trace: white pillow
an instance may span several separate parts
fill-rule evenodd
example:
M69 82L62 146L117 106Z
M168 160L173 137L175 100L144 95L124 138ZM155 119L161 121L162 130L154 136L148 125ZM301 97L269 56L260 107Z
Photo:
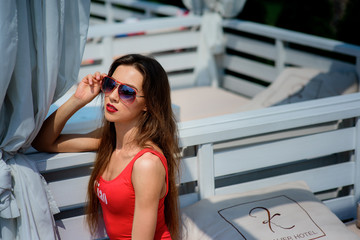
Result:
M351 240L359 239L354 233L348 230L345 226L322 202L317 199L309 189L305 182L295 182L244 193L220 196L216 196L202 200L192 205L182 209L182 215L183 227L182 231L183 239L194 240L220 239L223 240L243 239L250 240L293 240L328 239L338 240L342 239Z

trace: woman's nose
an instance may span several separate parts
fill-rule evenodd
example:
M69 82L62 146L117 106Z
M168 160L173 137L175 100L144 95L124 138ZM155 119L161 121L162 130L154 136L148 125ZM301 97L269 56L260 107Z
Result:
M113 101L118 102L119 100L118 87L120 86L118 86L114 89L113 90L109 95L108 94L109 99Z

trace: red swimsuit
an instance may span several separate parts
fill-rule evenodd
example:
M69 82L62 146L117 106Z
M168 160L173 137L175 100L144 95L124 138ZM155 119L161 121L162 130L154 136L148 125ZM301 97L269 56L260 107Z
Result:
M164 165L166 172L166 178L167 190L165 196L159 200L158 212L156 230L154 239L171 239L169 231L165 223L164 208L164 200L168 190L168 171L166 158L160 153L152 149L147 148L140 151L117 177L110 181L107 181L100 177L99 182L96 187L96 192L102 207L103 216L108 236L111 240L116 239L131 239L132 228L135 205L135 194L131 179L132 171L134 163L137 159L145 153L149 152L159 157Z

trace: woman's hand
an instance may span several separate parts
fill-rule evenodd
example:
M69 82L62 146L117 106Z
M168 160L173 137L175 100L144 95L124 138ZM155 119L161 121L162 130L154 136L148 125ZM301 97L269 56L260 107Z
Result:
M107 74L100 74L100 72L96 72L96 73L85 76L79 84L76 91L74 95L76 98L82 101L86 104L93 100L99 93L101 89L101 85L103 77Z

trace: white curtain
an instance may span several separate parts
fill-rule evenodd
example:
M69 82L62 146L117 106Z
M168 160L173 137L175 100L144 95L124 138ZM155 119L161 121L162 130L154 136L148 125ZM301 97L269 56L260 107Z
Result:
M0 239L56 239L53 216L58 210L49 193L45 182L39 173L34 163L29 160L24 153L30 146L47 114L50 105L71 87L76 81L86 40L88 26L90 6L90 0L0 0L0 51L1 55L0 68L0 227Z
M219 83L219 75L217 66L216 61L216 56L224 53L224 36L222 28L222 20L221 16L217 13L209 12L205 12L202 18L200 40L199 47L197 51L197 57L196 66L194 72L196 84L199 86L204 86L210 85L216 87Z

